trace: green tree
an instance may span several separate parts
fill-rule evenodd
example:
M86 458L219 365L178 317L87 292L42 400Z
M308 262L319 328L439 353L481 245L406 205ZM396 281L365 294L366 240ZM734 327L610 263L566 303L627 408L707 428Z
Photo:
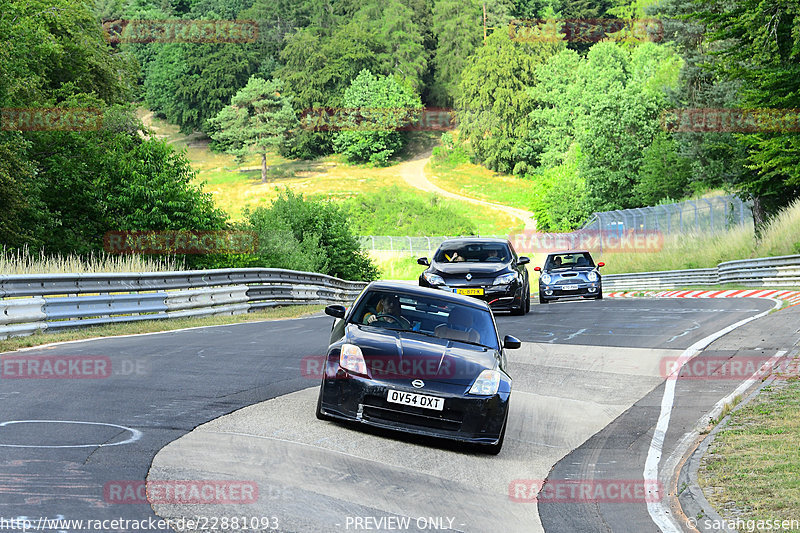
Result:
M691 170L690 161L677 153L677 143L668 133L661 131L655 137L652 144L645 149L641 165L634 190L634 194L641 205L655 205L659 202L666 199L679 200L687 193L691 178Z
M335 135L333 143L336 151L345 155L352 162L369 162L377 164L386 164L390 158L402 148L404 137L397 129L410 122L422 107L419 97L411 88L400 84L393 77L385 76L377 77L367 70L363 70L353 81L345 93L341 104L346 113L340 126L342 130Z
M240 88L244 86L258 64L251 48L245 43L206 44L186 43L174 43L162 47L151 66L144 84L149 104L156 110L163 113L169 121L179 125L182 132L205 131L208 119L214 117Z
M340 207L330 202L306 200L301 194L295 194L285 188L268 208L262 207L246 213L248 227L257 233L259 240L259 251L255 260L260 266L291 268L308 271L315 271L349 280L371 280L378 278L379 272L366 254L362 251L357 237L353 234L346 215Z
M36 177L43 184L40 196L47 221L42 225L40 239L49 252L72 253L86 253L101 249L103 233L112 230L214 229L223 227L225 215L214 207L211 196L192 183L194 174L185 155L175 152L171 146L160 140L143 140L137 135L101 131L76 133L66 132L41 133L31 138L30 156L36 165Z
M459 90L461 96L457 99L456 108L461 137L469 142L475 154L488 168L502 172L524 173L529 162L523 158L520 150L530 127L530 114L533 109L533 102L527 90L533 83L536 68L555 52L559 45L552 43L538 43L534 46L523 45L513 42L505 30L490 34L486 46L479 48L471 58L463 73Z
M434 0L432 15L432 30L437 42L432 62L434 67L434 84L432 88L432 96L436 104L443 106L451 106L459 95L458 88L461 75L467 65L467 58L482 44L482 11L478 0Z
M707 37L719 46L717 58L713 65L724 78L742 80L741 107L748 109L761 108L775 108L788 109L800 107L800 3L796 0L736 0L724 9L716 3L704 0L699 3L696 18L707 25ZM754 200L754 215L758 227L762 226L768 217L800 194L800 134L788 131L745 134L738 136L739 142L747 149L750 173L740 176L731 185Z
M239 90L233 97L230 105L225 107L213 118L209 120L210 136L227 152L235 155L239 161L252 154L261 155L261 166L262 184L267 182L267 169L266 156L268 151L279 149L285 144L293 129L297 128L298 122L288 97L281 94L283 87L279 80L266 81L252 76L246 86Z
M428 53L423 44L424 37L419 27L414 21L414 12L400 0L384 0L377 3L366 3L356 16L357 20L369 27L375 27L381 50L378 55L379 73L386 75L393 75L418 92L422 89L423 77L427 70Z
M666 104L663 87L649 85L649 75L639 75L638 72L660 73L658 65L668 59L669 52L650 42L633 50L634 58L622 47L611 42L603 42L592 47L580 73L586 84L582 99L587 112L577 139L585 156L580 165L580 173L585 178L592 206L596 211L635 207L639 205L632 192L642 163L642 153L652 142L660 128L660 114Z

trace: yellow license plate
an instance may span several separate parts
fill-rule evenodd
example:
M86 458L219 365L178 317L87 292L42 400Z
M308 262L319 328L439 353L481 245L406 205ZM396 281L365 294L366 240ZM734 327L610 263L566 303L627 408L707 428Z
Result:
M459 294L466 295L479 296L484 294L484 288L457 288L455 292Z

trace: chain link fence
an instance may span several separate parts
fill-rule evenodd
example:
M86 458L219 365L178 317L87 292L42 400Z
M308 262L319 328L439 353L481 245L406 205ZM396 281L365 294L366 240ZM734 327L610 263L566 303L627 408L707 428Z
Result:
M692 232L709 232L722 231L740 225L753 224L752 202L746 202L734 195L727 195L648 207L594 213L591 218L581 229L609 232L635 230L645 231L656 230L666 234L676 234Z
M590 219L579 231L595 231L602 235L617 234L622 235L632 231L643 232L659 232L663 235L696 232L709 232L722 231L736 226L753 224L752 203L744 201L734 195L727 195L648 207L594 213ZM434 252L443 241L458 237L452 236L361 236L360 241L362 249L373 252L389 252L428 255ZM513 235L480 235L483 237L513 239Z

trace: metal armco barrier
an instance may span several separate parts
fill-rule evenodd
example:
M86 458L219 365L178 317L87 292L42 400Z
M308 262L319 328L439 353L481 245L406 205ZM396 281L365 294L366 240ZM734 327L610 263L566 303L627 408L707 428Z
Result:
M29 335L37 331L50 331L112 323L199 316L244 314L252 310L282 305L348 303L354 299L367 283L348 281L321 274L279 269L252 268L170 272L21 275L0 276L0 338Z
M740 285L748 287L793 287L800 286L800 255L738 260L721 263L714 268L623 274L603 275L602 280L604 290L636 289L649 290L695 286L730 284Z

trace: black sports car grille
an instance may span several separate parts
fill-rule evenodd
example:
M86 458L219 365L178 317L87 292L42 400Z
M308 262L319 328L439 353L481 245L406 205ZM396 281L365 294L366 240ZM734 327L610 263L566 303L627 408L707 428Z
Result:
M365 406L363 413L366 418L376 420L381 420L396 423L452 431L458 431L461 426L461 422L444 418L434 417L400 411L372 406Z
M463 412L447 409L441 412L396 404L389 404L385 399L374 396L368 396L363 399L363 413L366 418L423 427L454 431L458 431L461 427L463 420Z

